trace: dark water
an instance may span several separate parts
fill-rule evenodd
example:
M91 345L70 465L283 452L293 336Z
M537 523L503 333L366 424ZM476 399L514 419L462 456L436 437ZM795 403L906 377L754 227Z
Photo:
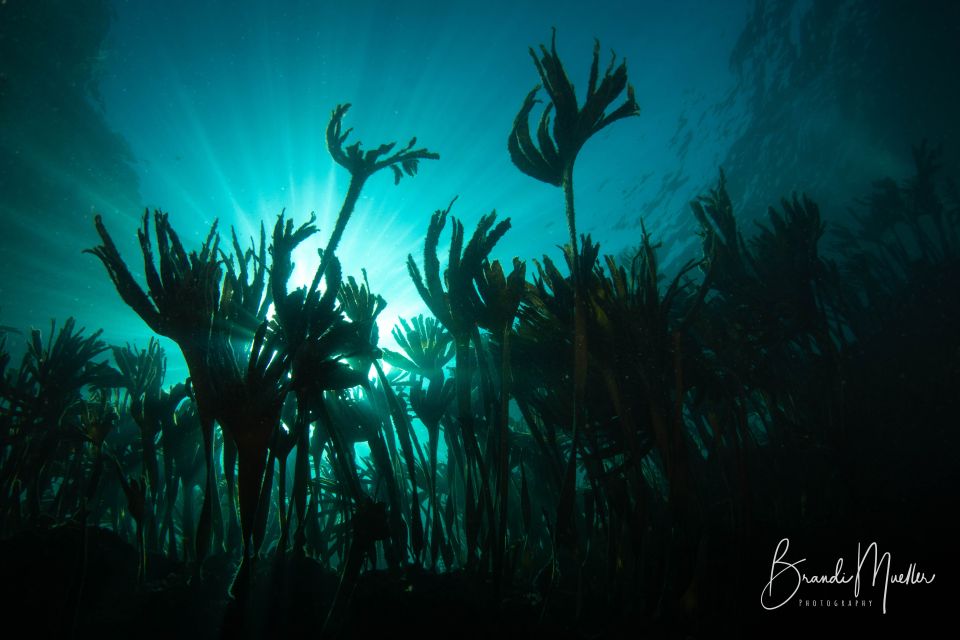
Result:
M601 41L600 72L613 49L625 61L641 113L599 131L584 147L576 163L577 230L599 242L601 255L626 256L641 242L641 223L658 243L663 289L686 261L703 257L701 230L688 204L716 185L721 168L743 236L753 237L769 206L800 192L815 200L828 229L819 248L854 284L856 268L836 247L869 246L869 223L854 240L833 230L855 225L877 180L887 178L904 185L917 171L914 148L938 149L936 180L947 222L921 221L936 261L922 262L923 240L907 240L905 263L930 267L920 275L882 301L862 282L863 301L824 309L828 334L787 335L804 321L758 293L723 308L723 282L704 299L731 336L755 319L785 314L776 345L790 345L777 369L736 368L736 347L708 340L706 325L694 330L726 393L750 395L742 427L753 424L759 454L743 464L733 443L712 455L692 417L714 398L690 372L681 399L671 396L672 372L662 381L667 405L689 402L686 438L704 457L728 455L718 470L690 471L707 513L725 503L716 483L734 483L743 471L765 479L783 459L761 455L767 449L804 451L791 460L782 501L768 479L738 490L764 544L773 539L785 503L804 505L798 519L816 545L830 546L820 528L844 528L838 554L857 543L856 535L882 536L886 521L930 516L947 481L956 478L956 449L941 427L956 415L946 397L957 388L956 311L956 177L960 176L960 4L953 2L840 1L448 2L147 2L96 0L3 0L0 9L0 317L11 362L19 364L30 330L72 317L111 344L145 346L153 333L121 299L97 258L81 252L98 244L93 218L99 213L136 279L144 280L136 233L144 208L165 210L188 250L199 247L215 218L225 240L233 227L244 245L283 210L299 225L314 211L320 233L297 249L289 289L309 285L320 262L315 252L331 233L351 175L329 155L323 133L336 104L352 103L344 123L365 146L410 139L440 155L395 185L388 170L369 179L336 253L345 277L366 271L371 288L389 304L378 320L382 346L399 349L389 330L401 319L430 312L407 274L407 254L421 260L430 215L458 197L452 211L470 232L482 215L495 211L513 224L489 256L506 264L515 256L527 261L527 282L537 274L531 261L545 255L562 264L559 247L570 239L560 191L517 170L506 148L522 98L541 80L527 50L551 39L582 100L595 37ZM654 540L685 558L709 556L727 535L747 535L724 519L680 520L655 506L647 526L678 526L685 534ZM657 610L649 590L680 588L640 562L635 583L646 599L638 617L656 626L689 604ZM550 365L517 376L518 400L508 410L519 424L525 391L549 382ZM17 416L11 392L3 403L7 433L1 471L13 469ZM190 374L175 342L163 337L169 386ZM648 489L670 474L660 442L644 463ZM904 314L868 327L866 310L893 302ZM890 534L904 563L914 541L905 523ZM826 393L815 384L836 376L839 404L816 404ZM838 427L837 412L846 413L850 431L838 439L821 431ZM840 499L828 486L868 486ZM554 514L558 507L545 496L533 508ZM774 425L797 427L799 435L773 434ZM606 396L595 416L617 413ZM495 418L491 413L477 416L483 434ZM747 369L769 385L738 379ZM580 489L596 478L580 467ZM520 343L519 359L541 357ZM923 596L903 605L923 613ZM659 498L667 506L677 499L665 488ZM519 457L510 471L519 491ZM441 263L446 263L447 231L441 239ZM927 522L922 536L943 534ZM892 405L871 400L900 395ZM906 505L928 499L914 514ZM790 249L773 243L770 256ZM397 470L404 454L391 451ZM762 569L739 579L757 581Z

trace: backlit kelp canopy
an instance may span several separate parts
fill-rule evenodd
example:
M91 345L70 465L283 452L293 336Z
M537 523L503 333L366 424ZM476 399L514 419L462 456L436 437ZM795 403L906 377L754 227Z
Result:
M310 287L287 293L287 282L292 272L291 251L317 231L311 221L294 230L291 221L278 217L269 251L274 265L268 265L265 229L261 226L260 243L243 252L234 232L235 264L221 255L216 221L199 252L187 253L166 214L155 211L153 218L158 255L156 265L150 237L150 213L146 213L138 235L145 265L148 293L136 283L99 216L95 223L103 244L89 251L102 261L122 298L155 332L177 342L187 364L203 436L206 480L197 537L197 556L202 559L208 551L214 509L219 510L214 469L214 422L218 423L235 448L238 465L238 497L244 561L239 575L245 577L270 440L280 425L281 412L288 390L297 395L299 433L306 433L309 412L324 411L306 396L366 384L366 371L352 369L344 359L365 356L372 346L362 334L364 322L349 323L336 305L342 275L335 251L367 179L381 169L392 168L397 183L404 174L415 175L420 159L436 159L440 156L425 149L414 149L416 138L393 154L394 142L364 152L359 141L344 147L350 130L342 131L342 120L350 105L337 106L327 127L326 142L333 159L351 173L350 186ZM295 486L294 493L299 497L297 515L304 520L303 486ZM300 485L305 481L305 456L298 456ZM277 310L273 322L266 321L270 304ZM300 450L306 450L306 438L297 434ZM322 294L317 287L322 276L327 280ZM354 486L354 499L360 501L358 487Z
M941 151L924 143L914 150L914 177L879 181L845 226L827 226L817 202L803 194L786 196L752 235L745 233L722 171L714 188L690 202L699 254L669 273L661 264L661 247L642 223L634 248L619 257L605 255L591 237L576 235L572 178L577 153L595 132L638 111L623 63L600 74L597 45L581 105L552 42L531 55L549 98L533 141L528 122L537 92L526 95L505 149L521 172L564 189L570 243L551 255L503 264L490 256L512 226L493 211L471 222L453 216L454 201L425 219L423 256L407 255L406 270L429 312L392 327L396 349L379 346L385 301L360 265L342 264L336 253L365 182L388 166L396 182L438 155L416 145L347 146L346 105L335 108L325 134L329 152L352 178L331 236L315 244L321 265L308 285L290 289L294 251L320 235L313 216L298 225L283 212L245 248L235 233L223 244L215 223L198 249L185 248L167 213L146 213L138 231L146 286L127 267L101 217L95 223L102 243L89 251L102 262L121 297L155 333L175 341L189 366L189 381L166 381L165 354L157 341L112 348L71 320L46 335L33 331L20 367L13 367L0 339L0 533L11 535L73 520L110 529L137 546L137 579L154 585L169 577L151 564L176 560L190 598L208 598L220 583L202 568L239 562L231 588L242 611L268 610L275 632L305 627L331 635L363 624L352 607L363 582L381 580L406 596L433 578L467 585L491 603L491 619L516 609L588 633L663 622L684 629L740 630L740 606L757 595L745 572L754 548L784 531L844 530L850 518L901 536L917 535L882 520L892 503L918 517L940 512L954 477L957 331L960 308L960 198L940 167ZM322 573L336 571L339 586L326 588ZM908 450L921 452L924 465L905 463Z

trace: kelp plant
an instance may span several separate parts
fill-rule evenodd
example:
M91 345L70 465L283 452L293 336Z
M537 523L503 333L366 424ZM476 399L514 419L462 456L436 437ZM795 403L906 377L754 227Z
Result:
M537 129L537 145L533 142L529 128L529 116L535 104L540 84L528 93L515 119L508 141L508 148L512 162L524 173L536 179L561 188L564 195L566 220L569 235L573 289L574 342L573 409L573 445L564 476L558 526L569 528L568 512L572 509L579 427L584 420L584 394L588 364L584 274L592 269L592 263L583 264L577 237L573 181L575 160L589 138L605 127L621 119L640 114L633 87L628 82L625 60L615 68L616 55L612 54L609 64L598 84L600 43L596 39L584 104L580 108L574 88L556 51L556 33L554 29L549 52L544 45L540 45L540 55L531 47L530 53L550 101L543 111ZM626 89L626 101L611 112L606 112ZM552 109L556 114L550 131L550 116Z
M145 265L148 293L139 286L122 259L100 216L94 221L103 244L89 251L102 261L123 300L158 334L174 339L182 351L189 370L203 435L206 476L203 506L197 534L197 558L201 559L207 554L214 508L219 509L213 466L214 422L234 442L238 455L238 495L243 554L237 585L243 585L254 546L255 526L270 438L277 431L286 394L292 388L297 396L301 418L295 421L300 434L305 431L310 404L303 395L365 383L365 372L351 373L341 359L353 354L356 340L349 334L361 325L345 323L334 306L340 283L340 268L334 254L367 178L390 166L398 182L403 173L414 176L420 159L437 159L438 155L425 149L413 149L416 139L392 155L393 142L364 152L359 142L343 147L350 130L342 132L342 119L350 105L340 105L334 110L327 128L327 144L333 159L351 172L351 183L310 289L286 293L286 282L292 270L289 256L295 246L317 230L308 223L295 231L279 217L270 250L274 259L274 269L267 269L265 237L262 228L259 250L242 253L234 235L238 268L221 258L215 221L200 251L187 254L166 213L155 212L153 218L160 260L155 265L149 232L150 214L145 213L139 237ZM298 515L303 523L304 438L299 437L298 476L301 481L294 489ZM276 304L276 319L272 323L265 320L270 303ZM320 296L317 284L326 276L326 291ZM337 450L343 462L342 444Z
M258 583L272 594L259 602L275 636L300 624L329 634L357 631L377 616L351 614L353 594L384 607L392 597L433 607L430 582L449 594L466 585L472 613L489 596L488 630L503 632L517 611L531 620L557 620L584 635L615 635L630 626L744 634L743 602L755 607L756 587L745 568L786 530L812 540L855 524L916 541L921 523L937 521L956 481L957 324L960 318L960 194L941 174L942 153L924 144L914 149L915 175L906 181L884 180L851 212L852 226L835 229L839 250L823 248L831 229L812 198L795 194L769 210L753 237L746 237L722 172L717 186L690 203L700 251L666 274L658 245L641 220L636 246L616 259L576 231L572 174L578 152L595 132L638 111L623 65L613 60L601 77L597 44L582 106L552 45L531 53L550 100L532 137L528 125L537 89L525 98L506 146L522 172L563 189L570 240L557 259L513 260L510 272L490 256L511 225L492 213L480 217L470 237L447 205L428 220L421 262L408 254L406 269L431 314L402 320L392 331L398 350L381 348L377 323L386 304L366 278L345 277L336 252L366 180L388 166L397 181L437 154L409 145L345 146L344 105L335 108L325 135L333 159L351 173L350 186L311 283L291 290L293 251L319 233L313 217L298 226L282 213L244 249L235 233L225 250L214 225L201 247L188 253L164 212L146 213L139 235L147 288L136 282L99 217L95 223L103 243L90 251L102 261L122 298L153 330L177 343L189 368L190 382L165 386L165 358L158 342L111 349L116 369L102 360L110 347L69 320L58 330L30 332L20 367L11 367L0 328L0 533L7 537L79 522L85 551L103 527L137 548L136 578L149 584L135 600L194 602L216 626L224 623L209 602L216 558L241 561L232 588L240 604ZM162 576L164 560L183 561L182 574L193 578L207 557L209 570L178 591ZM61 600L81 611L82 596L72 592ZM271 554L277 564L255 566L254 559ZM339 571L335 590L321 575ZM891 509L911 516L890 522Z

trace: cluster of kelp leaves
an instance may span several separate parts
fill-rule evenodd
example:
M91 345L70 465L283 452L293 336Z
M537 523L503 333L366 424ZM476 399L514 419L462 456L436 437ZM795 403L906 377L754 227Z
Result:
M99 217L96 224L102 243L94 249L123 299L154 332L177 343L190 370L188 382L165 381L165 354L155 339L144 347L110 347L69 320L46 336L34 329L19 369L0 350L0 533L11 542L29 537L65 546L76 581L20 598L59 599L55 627L77 630L107 568L93 548L107 538L126 549L120 570L145 593L182 590L180 605L219 597L242 616L260 600L297 602L260 621L264 632L312 628L330 634L360 629L390 597L414 597L429 576L451 579L441 589L473 594L457 632L490 631L507 618L592 636L632 625L647 629L734 629L761 591L763 570L752 572L753 545L762 542L765 559L781 535L815 536L822 527L868 533L894 513L925 514L939 507L953 477L960 307L960 201L956 187L938 174L939 151L922 145L915 149L916 176L904 181L884 180L850 213L851 227L833 227L836 249L824 248L826 226L815 203L804 196L781 201L753 236L744 239L723 181L691 205L702 236L702 254L667 278L658 265L658 247L645 230L630 255L601 258L599 245L577 234L572 175L577 152L596 131L639 112L623 63L599 72L597 47L582 106L552 46L531 52L549 100L533 136L528 123L540 86L527 95L508 139L517 168L563 192L570 237L559 260L514 261L509 272L487 256L511 225L483 215L470 237L448 207L431 216L421 262L410 256L407 269L432 316L404 320L392 331L402 354L378 347L377 318L386 303L364 278L344 277L335 252L366 180L387 167L398 182L436 154L422 148L347 144L342 122L349 105L335 108L325 134L328 149L352 180L312 286L288 290L292 251L318 234L312 218L298 226L283 215L248 248L222 245L215 224L202 247L185 248L166 213L145 214L139 234L147 289L136 282ZM304 579L278 597L275 571L305 572L326 586L312 591ZM439 255L441 235L452 226L449 254ZM376 578L388 586L373 596L362 586ZM134 629L163 621L129 618Z

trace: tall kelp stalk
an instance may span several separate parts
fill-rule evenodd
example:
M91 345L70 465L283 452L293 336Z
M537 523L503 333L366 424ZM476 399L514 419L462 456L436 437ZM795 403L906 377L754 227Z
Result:
M497 523L494 553L494 573L495 585L499 593L504 575L504 556L507 543L507 527L509 502L510 458L509 402L512 376L510 342L514 321L526 287L525 279L526 264L514 257L512 271L506 277L499 261L489 262L485 260L476 280L476 286L482 300L478 325L491 333L499 341L500 353L500 394L496 419L496 453L492 456L496 461L496 491L495 512L497 516Z
M109 347L68 321L59 331L30 333L22 365L12 370L0 335L0 534L75 520L83 527L84 551L96 526L107 527L137 546L138 581L149 580L148 553L184 558L192 569L221 544L242 556L232 593L249 594L255 559L276 549L277 567L304 566L304 555L341 578L321 632L341 631L364 567L391 569L371 579L423 579L428 566L486 586L501 606L520 591L526 603L594 634L611 624L678 624L683 630L738 629L739 604L755 588L742 579L752 545L786 529L804 535L851 521L877 525L891 503L900 509L919 502L939 514L946 499L934 487L955 485L958 280L960 276L960 193L940 176L940 152L923 144L915 149L916 176L904 181L883 180L852 213L854 225L837 232L842 245L832 256L822 248L827 227L815 201L794 195L769 210L756 235L744 237L722 174L718 186L691 204L703 252L670 275L662 269L660 248L641 221L637 246L618 258L604 256L589 236L576 236L572 171L577 152L595 131L638 110L622 64L600 76L596 48L585 103L581 109L553 46L532 56L551 100L533 141L527 128L536 93L528 95L510 135L510 155L521 170L564 191L570 241L556 265L547 255L527 265L516 258L509 273L489 255L510 224L482 215L469 241L455 218L445 269L438 248L451 208L435 212L427 228L422 265L408 255L408 271L433 316L403 320L393 333L400 350L380 349L377 323L386 303L365 278L344 277L336 252L367 178L389 166L397 181L436 155L411 143L394 154L392 143L365 152L341 130L347 105L335 108L326 133L330 154L351 173L350 187L311 284L291 291L292 253L318 233L313 216L298 227L283 213L244 248L234 233L226 250L213 227L202 247L188 254L164 213L147 214L139 233L147 287L137 285L98 218L102 245L90 251L102 260L122 297L156 332L174 338L186 357L192 385L164 386L164 355L157 342L111 349L118 372L98 359ZM425 454L413 419L427 430ZM626 88L626 103L603 114Z
M392 366L406 373L409 377L409 404L427 431L428 437L429 516L429 542L431 567L436 568L438 557L442 550L446 567L450 569L453 563L453 552L451 542L454 534L449 525L444 536L439 499L438 455L442 423L455 394L453 378L444 374L444 368L454 356L455 352L452 335L434 318L420 315L410 321L400 318L400 325L393 328L393 337L402 350L403 354L383 349L384 360ZM450 482L447 478L448 506L452 499ZM448 456L454 456L454 447L448 447ZM451 468L452 462L448 460L447 469Z
M737 385L728 389L729 406L723 411L740 430L747 429L746 417L750 404L745 389L760 394L765 413L771 416L769 437L790 445L795 430L779 431L775 425L785 421L818 426L820 440L837 438L842 432L842 392L840 388L843 362L839 350L845 330L831 319L838 307L835 268L820 255L818 246L825 230L817 205L807 197L782 200L783 214L771 208L768 213L769 225L761 225L759 234L747 242L741 237L722 174L717 188L693 204L693 211L701 227L705 251L711 255L711 296L706 302L708 314L697 327L701 337L711 345L716 365L724 368ZM818 372L813 380L802 381L790 370L801 360ZM802 389L829 399L829 402L796 402ZM725 329L709 319L717 317L730 317L734 323Z
M273 434L279 427L281 413L290 382L288 376L290 357L282 348L282 338L278 332L271 330L265 318L271 300L271 288L267 286L266 242L264 230L261 226L259 257L251 271L248 267L254 249L242 255L234 237L238 266L235 271L231 260L227 264L227 271L223 282L221 309L218 318L218 331L212 336L218 341L212 355L220 359L215 363L219 373L215 381L217 396L220 402L217 419L224 432L224 439L232 438L237 448L237 484L243 556L234 587L235 593L242 592L249 565L259 548L257 517L265 517L265 509L259 509L269 446Z
M539 56L531 47L530 52L542 83L551 101L544 110L537 129L537 146L533 142L529 129L529 115L537 101L535 97L540 85L528 93L515 120L508 142L511 159L520 170L534 178L561 188L564 194L566 218L572 257L574 326L574 385L573 428L574 443L564 476L556 531L566 536L572 533L572 502L576 481L576 454L579 441L579 426L584 420L584 394L588 365L586 314L583 285L577 275L582 269L577 238L573 183L574 165L580 150L590 137L613 122L639 113L632 86L628 83L625 61L614 70L616 59L613 55L603 77L599 80L599 40L595 43L584 107L579 107L575 91L556 52L554 31L550 50L541 44ZM607 110L625 89L627 93L626 101L607 115ZM551 133L550 128L550 111L556 109Z
M141 350L131 346L112 347L112 353L128 397L128 410L140 432L142 465L147 481L145 485L146 496L143 527L145 531L146 547L152 552L160 551L164 535L173 536L172 512L176 493L171 491L171 482L161 482L160 459L157 444L158 438L166 448L167 437L161 436L165 425L167 431L173 428L172 422L176 409L188 394L187 385L180 383L166 389L162 387L165 375L166 363L164 352L156 339L151 338L146 349ZM169 450L163 455L164 477L169 477L172 472L172 454ZM170 551L175 553L175 543L171 542ZM160 509L164 512L163 523L160 522ZM172 501L166 508L162 507L168 500ZM228 487L232 487L231 478L228 478Z
M417 474L418 468L414 454L415 434L408 418L406 408L388 380L380 363L379 333L375 320L386 307L386 301L372 291L364 269L362 284L351 276L340 290L338 298L345 315L357 325L361 349L353 356L359 370L368 373L373 367L379 386L367 386L365 403L357 399L343 399L352 403L364 432L362 437L369 444L378 479L386 483L390 510L391 541L394 546L387 555L391 565L396 568L406 556L406 532L410 535L414 562L421 562L424 537L420 508ZM411 500L407 508L410 514L408 532L403 524L404 504L406 495L405 486L397 479L390 451L394 441L394 432L399 440L410 483ZM383 428L391 421L377 419L378 404L372 397L382 393L387 412L394 427L392 431Z
M199 560L205 556L216 499L213 460L213 426L215 419L236 446L238 466L238 492L243 558L235 587L242 588L248 574L248 561L261 545L268 506L258 510L262 494L269 497L273 467L263 483L270 441L277 427L288 388L297 394L299 411L295 423L298 452L293 493L300 530L304 527L309 438L305 435L312 414L319 417L336 453L336 459L354 504L364 503L344 438L329 420L322 393L366 384L366 373L349 368L344 359L366 354L373 359L369 337L374 316L363 322L347 323L335 306L340 284L340 267L334 253L365 182L375 172L389 166L399 176L416 174L418 160L438 157L425 149L413 149L415 139L401 151L383 158L395 145L387 144L364 153L358 143L342 148L348 133L341 133L341 120L349 105L335 109L326 134L333 158L351 171L351 185L326 250L321 253L321 265L309 289L287 293L286 284L292 270L292 249L316 231L310 221L296 230L280 216L274 229L271 253L275 264L268 274L266 234L261 226L260 244L244 252L233 234L236 263L220 260L215 223L200 251L187 255L164 213L153 215L160 254L159 269L154 264L146 215L139 235L146 268L149 295L135 282L99 217L95 221L104 244L90 251L103 262L123 299L158 333L172 338L181 347L190 372L204 436L207 482L197 539ZM274 303L277 317L271 324L266 321L267 308ZM321 296L317 286L324 275L328 285ZM302 534L294 538L302 546Z
M429 159L434 160L439 159L439 155L424 148L415 149L417 138L413 138L401 149L391 154L396 142L380 144L377 148L363 152L359 141L345 147L344 143L353 129L342 130L342 119L351 106L349 103L338 105L334 110L326 131L326 141L328 150L335 161L350 172L351 177L346 196L337 217L334 229L321 256L321 264L311 285L310 292L314 291L325 270L325 262L333 257L365 184L370 177L382 169L390 168L394 177L394 183L398 185L404 174L412 177L417 173L420 160Z
M414 560L417 564L422 561L425 540L417 478L418 467L414 449L422 453L405 405L388 380L378 358L369 357L365 359L366 370L373 366L398 438L410 481L410 538ZM364 283L359 285L352 276L341 290L339 299L345 314L360 327L360 337L366 336L370 349L376 349L376 356L381 355L377 346L379 337L375 321L386 305L384 299L372 292L364 270ZM390 478L392 474L385 442L378 430L369 441L381 477ZM400 495L392 481L388 480L389 495L395 509L400 506L399 499ZM394 539L398 539L399 510L390 521ZM367 356L375 355L371 352Z
M219 241L214 224L200 250L187 254L166 213L156 211L153 216L159 258L156 264L150 237L150 211L144 214L141 228L138 232L148 288L146 293L136 281L121 257L100 216L95 217L95 224L103 244L88 251L101 260L121 297L155 333L172 339L180 348L189 369L204 445L205 478L203 503L195 541L197 558L203 560L210 548L214 508L220 510L214 475L214 425L219 403L214 386L214 378L220 373L212 368L223 358L211 354L216 345L212 337L219 300L222 271L218 255Z
M472 379L472 361L470 347L483 311L483 304L476 287L477 279L482 278L484 262L495 245L510 227L509 218L495 225L496 213L481 217L476 229L465 247L463 225L456 217L452 221L451 240L445 277L447 289L443 288L437 251L440 237L453 203L445 209L436 211L431 218L424 246L424 266L422 272L411 254L407 258L408 269L419 294L436 318L453 336L456 347L456 392L458 411L458 423L466 465L463 470L467 547L467 565L472 568L477 560L476 551L479 544L481 567L488 559L487 546L482 540L492 541L496 526L489 474L491 459L485 459L480 447L471 399ZM486 514L485 532L476 526L475 514ZM475 344L478 361L482 356L479 339ZM474 488L479 483L478 499L473 497Z
M55 477L69 479L61 484L62 495L67 494L69 485L73 484L75 501L85 494L80 487L93 485L83 478L84 471L80 462L69 466L60 456L68 449L76 452L78 461L84 450L84 441L93 442L95 447L106 435L106 429L94 429L90 434L82 429L85 403L84 394L90 388L98 388L104 413L109 405L105 390L117 382L117 372L105 362L94 362L93 358L105 352L108 347L100 338L101 330L85 336L83 329L77 329L74 319L70 317L58 331L53 321L46 341L39 330L31 330L20 368L5 377L3 383L4 455L0 462L0 530L11 531L25 525L37 526L44 515L42 501ZM86 514L86 503L79 504L80 514Z
M691 292L687 276L697 263L690 262L663 288L654 245L645 231L634 259L625 267L608 256L605 270L598 265L599 247L587 237L583 238L582 264L590 266L579 274L585 286L590 373L584 392L591 419L584 423L579 444L588 488L569 497L568 509L582 515L570 531L554 533L555 541L571 550L580 565L562 573L561 590L573 589L579 599L590 582L605 584L611 594L625 589L644 568L636 553L649 542L650 504L661 500L673 508L668 531L682 531L692 523L689 514L687 449L682 405L691 382L683 374L695 361L694 352L678 338L702 294ZM533 287L520 311L517 341L517 376L527 383L517 389L516 398L540 456L532 458L557 492L563 487L564 447L574 448L573 434L567 431L566 417L573 408L573 400L563 392L564 360L571 354L568 338L573 330L573 277L564 277L548 257L544 257ZM669 557L679 557L689 544L679 541L669 546ZM569 269L573 267L572 250L565 253ZM597 563L606 564L605 572L597 573Z
M333 420L324 393L367 384L367 371L378 355L371 339L376 318L383 307L382 298L370 305L359 304L356 287L347 305L357 318L357 322L345 322L339 309L334 308L341 285L340 267L334 253L366 180L376 172L389 167L397 184L403 175L415 176L420 159L438 159L438 155L425 149L414 149L416 138L398 152L388 155L396 144L383 144L370 151L362 151L360 142L343 147L350 130L342 132L342 119L350 105L340 105L334 111L327 129L327 146L334 160L351 173L351 183L326 248L320 253L321 264L309 288L286 294L284 285L274 284L277 307L277 322L292 359L291 384L297 396L299 420L297 426L299 440L293 493L299 522L294 544L299 550L304 544L306 519L305 501L306 483L309 477L307 415L318 416L322 440L329 438L341 482L340 487L355 511L354 524L348 557L342 568L341 584L327 621L335 627L342 608L348 603L358 577L361 564L373 541L383 539L379 519L364 516L380 512L362 489L353 462L351 443ZM295 232L278 221L274 234L276 251L273 259L283 265L281 271L288 275L292 270L290 251L313 232L308 225ZM395 512L391 531L398 559L404 556L405 541ZM322 276L327 278L327 289L321 297L316 290ZM412 513L414 532L420 524L418 507ZM395 421L396 428L402 433L405 426ZM355 368L346 363L351 360L360 365Z

